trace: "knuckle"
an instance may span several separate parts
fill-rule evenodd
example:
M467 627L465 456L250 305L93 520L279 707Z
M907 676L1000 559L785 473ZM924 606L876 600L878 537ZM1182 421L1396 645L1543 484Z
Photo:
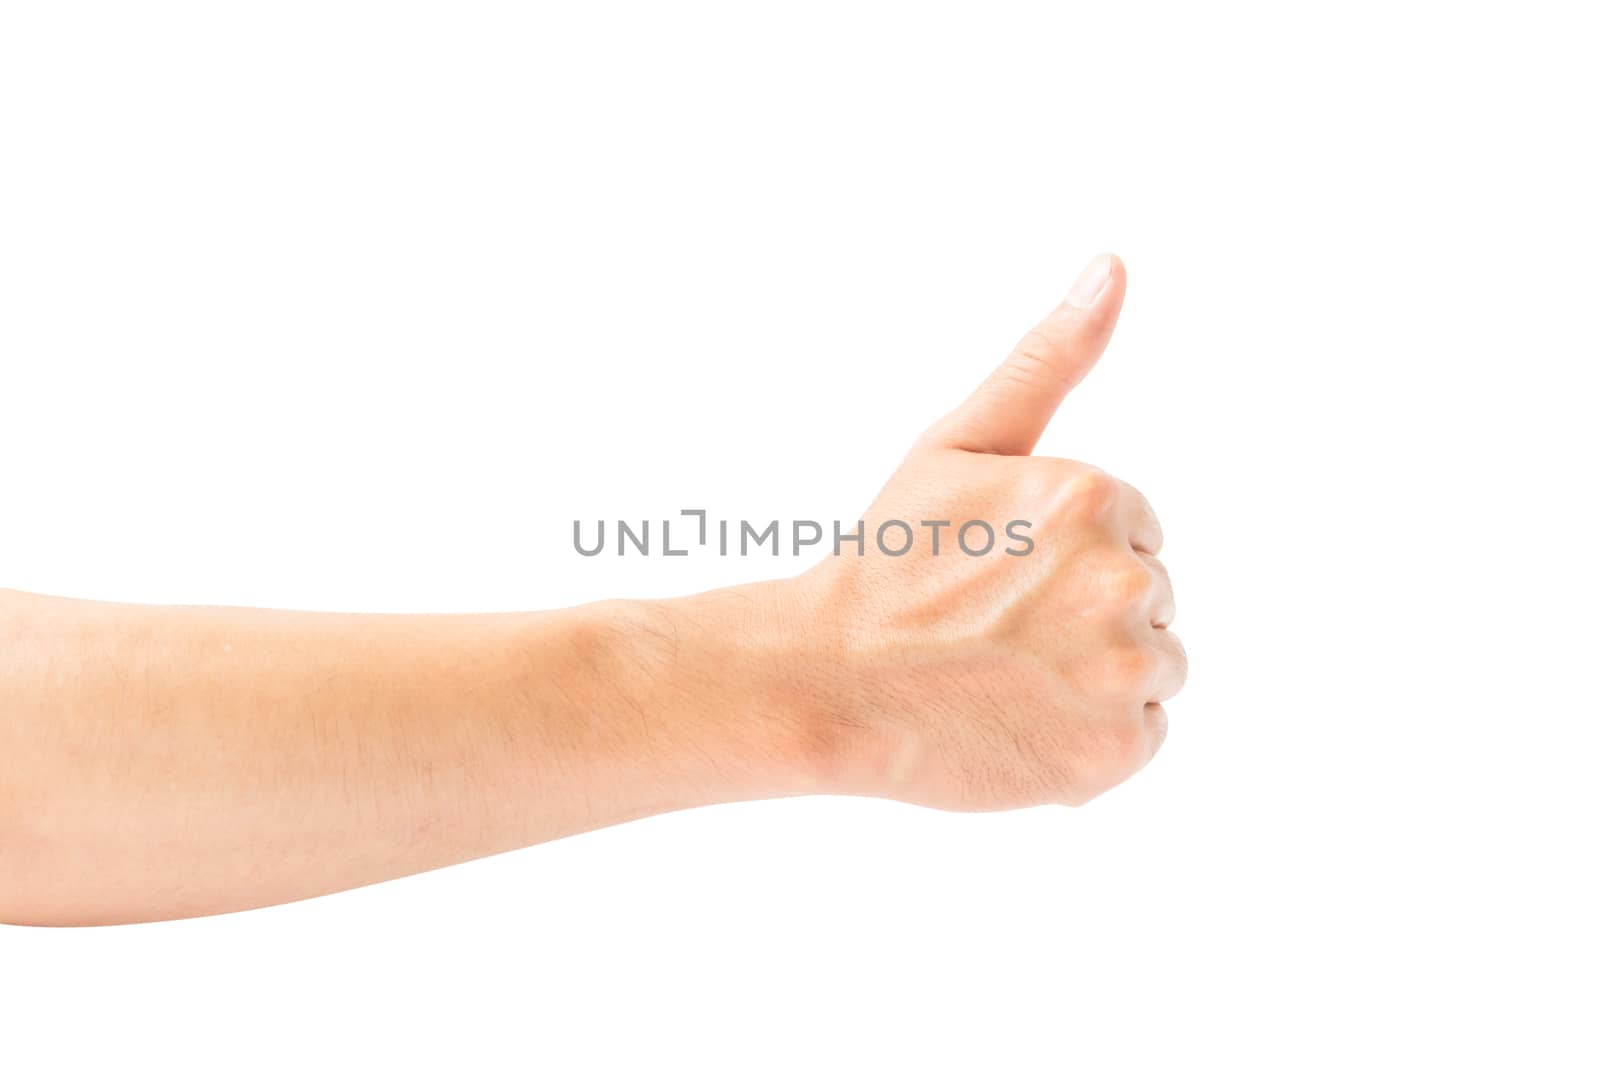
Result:
M1027 390L1032 390L1047 386L1058 376L1054 356L1057 345L1036 328L1023 338L997 370L992 384L999 387L1020 387Z
M1155 575L1140 562L1118 562L1110 570L1106 577L1106 584L1113 598L1119 606L1142 604L1154 589Z
M1052 503L1058 505L1065 495L1063 488L1077 472L1080 466L1067 459L1044 456L1029 456L1016 467L1016 479L1012 487L1026 499L1039 505L1049 514Z
M1154 654L1142 646L1131 644L1111 650L1105 661L1104 676L1109 687L1116 692L1136 691L1142 689L1152 675L1156 666Z
M1095 468L1086 467L1074 474L1068 481L1065 497L1069 504L1078 510L1099 513L1107 512L1118 495L1119 486L1115 478L1104 472Z

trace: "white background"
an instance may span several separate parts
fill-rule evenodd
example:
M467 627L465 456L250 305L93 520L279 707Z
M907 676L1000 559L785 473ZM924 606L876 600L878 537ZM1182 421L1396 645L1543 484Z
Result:
M512 609L675 592L797 572L805 559L579 559L569 546L572 518L656 517L696 505L730 517L854 519L921 427L959 399L1103 248L1123 255L1131 278L1122 326L1105 361L1065 407L1040 449L1101 464L1142 488L1161 511L1193 670L1164 751L1144 774L1088 807L965 817L864 800L817 798L679 813L369 889L249 914L114 930L0 930L0 1061L20 1064L136 1062L733 1063L1596 1063L1595 431L1597 244L1594 34L1557 6L1283 5L602 5L322 3L6 3L0 13L0 585L92 598L384 611Z

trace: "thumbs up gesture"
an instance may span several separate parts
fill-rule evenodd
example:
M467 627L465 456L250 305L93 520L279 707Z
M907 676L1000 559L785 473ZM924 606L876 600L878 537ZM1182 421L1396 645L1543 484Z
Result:
M1149 761L1168 732L1164 703L1183 686L1187 660L1170 625L1175 603L1168 575L1158 558L1163 535L1148 501L1133 488L1091 465L1030 454L1062 399L1088 373L1106 347L1124 301L1125 274L1120 260L1104 255L1091 262L1062 301L964 403L925 431L867 513L862 545L848 544L798 580L803 615L826 631L845 684L830 686L839 789L951 809L992 810L1046 803L1080 804L1124 780Z

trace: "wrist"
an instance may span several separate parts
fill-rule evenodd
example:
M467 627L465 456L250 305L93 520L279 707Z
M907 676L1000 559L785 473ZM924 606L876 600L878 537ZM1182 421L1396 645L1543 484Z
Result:
M736 763L752 770L762 796L801 795L837 792L843 727L836 714L836 665L826 648L826 628L821 625L801 579L784 579L718 589L670 602L696 639L685 654L700 661L693 673L712 684L706 703L725 732Z
M675 599L606 601L587 608L586 644L596 655L594 677L629 678L628 697L651 759L682 779L678 806L836 792L841 728L833 712L828 656L817 647L818 633L801 590L788 580L729 587Z

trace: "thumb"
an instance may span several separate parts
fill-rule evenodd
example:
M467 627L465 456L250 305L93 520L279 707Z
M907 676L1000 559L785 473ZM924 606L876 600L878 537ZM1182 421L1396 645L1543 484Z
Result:
M960 407L936 424L923 439L936 446L970 451L1017 455L1030 454L1062 399L1089 371L1105 349L1120 312L1125 286L1125 271L1119 258L1108 254L1093 259L1074 284L1063 302L1019 342L1011 354Z

